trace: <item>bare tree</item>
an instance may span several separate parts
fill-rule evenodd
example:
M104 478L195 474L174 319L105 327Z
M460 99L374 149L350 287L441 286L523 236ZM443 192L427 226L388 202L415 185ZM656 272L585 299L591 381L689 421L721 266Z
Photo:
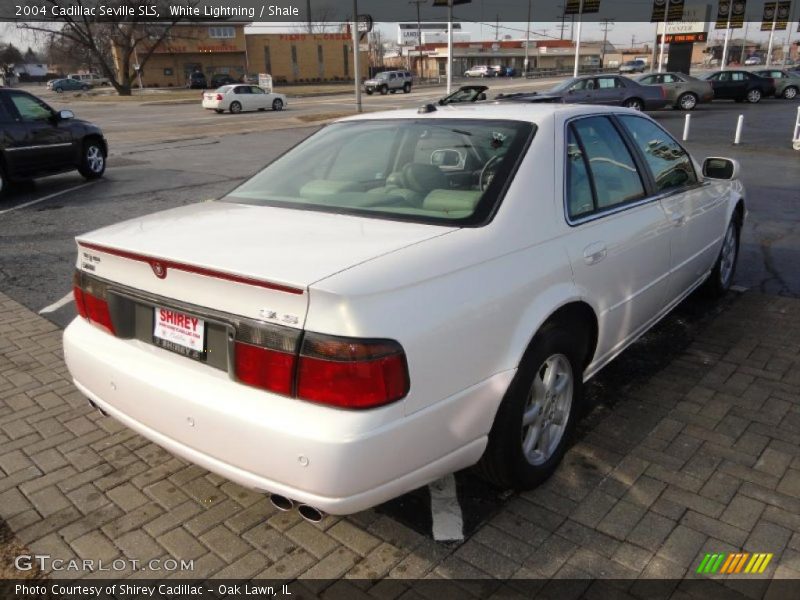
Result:
M123 20L114 22L97 17L87 16L87 9L98 4L89 0L43 0L49 5L59 8L78 6L79 16L64 15L57 19L60 26L50 27L43 23L21 23L19 27L44 36L50 48L55 44L72 53L99 70L108 79L119 95L124 96L131 95L132 86L137 73L134 66L138 57L138 68L142 70L154 52L170 35L172 28L182 17L173 17L170 21L157 23L138 15L148 13L139 7L157 6L162 15L169 14L167 0L106 0L102 5L108 9L130 7L136 16L127 17Z

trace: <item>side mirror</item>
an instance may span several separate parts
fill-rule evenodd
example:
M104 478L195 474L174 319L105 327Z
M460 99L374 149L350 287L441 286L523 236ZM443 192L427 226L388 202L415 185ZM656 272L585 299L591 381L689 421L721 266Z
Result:
M449 149L443 149L439 150L435 150L431 156L431 164L439 167L455 169L460 166L462 157L458 151Z
M68 110L60 110L57 115L59 120L66 120L74 118L74 114L72 111Z
M739 162L733 159L721 157L711 157L704 159L702 171L704 176L711 179L732 180L738 178L740 170Z

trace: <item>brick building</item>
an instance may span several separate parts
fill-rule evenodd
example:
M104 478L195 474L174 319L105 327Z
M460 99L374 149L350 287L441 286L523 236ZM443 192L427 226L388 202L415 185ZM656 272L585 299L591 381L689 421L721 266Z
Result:
M245 33L246 24L193 23L174 25L168 37L157 46L142 71L142 82L147 87L184 87L191 72L202 71L209 80L214 74L226 74L238 80L246 74L269 73L276 82L301 83L349 80L353 78L352 65L352 42L349 32L309 34L303 33ZM360 64L363 76L368 72L367 53L362 51ZM121 62L115 47L114 52L115 67L119 70ZM145 47L139 50L140 57L147 51Z

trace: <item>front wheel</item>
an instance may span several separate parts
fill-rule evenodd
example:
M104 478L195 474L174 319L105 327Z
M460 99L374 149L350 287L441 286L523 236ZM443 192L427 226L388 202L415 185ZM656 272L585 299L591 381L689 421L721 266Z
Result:
M384 85L380 87L380 91L381 95L387 95L389 90L388 91L388 86Z
M734 276L738 260L740 233L740 227L736 220L732 219L727 228L720 252L716 262L708 279L704 285L705 290L711 297L721 297L730 289Z
M272 105L272 109L275 111L280 111L282 110L284 105L282 100L278 98L277 98L273 101Z
M582 390L582 344L573 333L556 325L546 325L534 338L497 412L485 452L476 468L479 475L492 484L503 488L530 489L541 483L551 475L562 459L577 419Z
M403 93L410 93L411 89L411 84L409 83L405 83L403 86Z
M242 110L242 105L237 101L233 101L230 105L229 109L232 114L239 114Z
M623 106L639 111L642 111L644 107L643 101L637 98L629 98L624 102Z
M698 101L697 97L692 93L684 93L679 97L678 102L678 106L683 110L689 111L693 110L696 106Z
M63 89L59 87L53 89L57 93L62 93L63 91Z
M790 86L784 90L782 95L784 99L793 99L797 97L798 93L798 88Z
M106 159L104 150L101 144L96 141L87 141L84 146L81 164L78 169L81 175L88 179L96 179L101 177L104 173L106 166Z
M762 97L762 92L758 89L751 89L747 94L746 98L747 102L755 104L759 102Z

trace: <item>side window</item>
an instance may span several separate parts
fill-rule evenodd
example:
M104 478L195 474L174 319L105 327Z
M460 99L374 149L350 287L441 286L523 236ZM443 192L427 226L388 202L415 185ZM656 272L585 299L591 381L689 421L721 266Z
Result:
M746 77L744 73L738 73L738 72L732 74L732 80L735 81L743 81L747 78Z
M265 94L265 92L262 88L255 86L251 86L251 93L256 94Z
M617 82L615 78L598 78L597 83L598 81L598 89L611 89L617 87Z
M618 117L646 159L655 180L657 192L693 185L697 182L697 177L690 157L676 141L662 129L645 118L625 116Z
M10 95L11 101L21 117L23 121L45 121L50 119L53 115L52 111L42 102L32 96L25 94L14 93Z
M658 80L658 76L654 75L649 75L641 80L641 83L647 85L653 84L657 83Z
M572 126L568 127L566 168L567 188L567 200L568 216L572 219L579 218L594 211L594 198L585 157L579 145Z
M611 121L605 117L592 117L576 120L572 125L585 153L589 172L593 183L595 198L595 210L602 210L645 197L645 189L633 159L621 136Z
M731 73L727 72L723 72L715 76L717 80L723 82L730 81L731 79Z

